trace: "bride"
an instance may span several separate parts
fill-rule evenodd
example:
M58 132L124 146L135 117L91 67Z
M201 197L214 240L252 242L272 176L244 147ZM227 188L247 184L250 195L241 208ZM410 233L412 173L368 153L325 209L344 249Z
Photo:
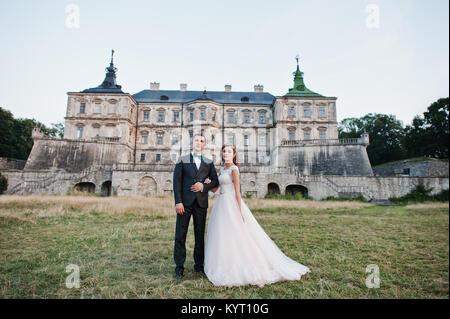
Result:
M240 191L239 172L236 159L236 148L232 145L223 145L222 150L222 158L225 163L225 167L221 167L219 178L220 192L212 208L208 225L207 236L205 244L205 258L204 271L210 281L216 286L227 286L256 285L260 287L282 280L300 280L301 276L311 271L308 267L302 265L286 256L269 237L258 223L245 203L241 200ZM219 186L211 190L216 193Z

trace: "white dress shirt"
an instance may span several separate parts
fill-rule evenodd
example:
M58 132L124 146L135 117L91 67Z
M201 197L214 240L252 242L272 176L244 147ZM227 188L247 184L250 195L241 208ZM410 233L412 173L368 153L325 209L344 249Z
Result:
M201 164L201 160L197 157L194 156L194 152L191 152L191 153L193 157L194 163L195 163L198 170L199 170ZM201 192L203 192L203 184L202 182L202 187Z

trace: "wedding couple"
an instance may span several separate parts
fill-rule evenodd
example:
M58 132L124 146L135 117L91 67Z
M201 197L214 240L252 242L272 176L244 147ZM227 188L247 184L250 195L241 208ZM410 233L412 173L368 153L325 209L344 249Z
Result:
M241 199L240 192L239 171L236 159L236 148L232 145L223 145L222 150L222 160L223 164L218 177L212 161L201 154L207 142L204 136L198 134L193 137L192 152L188 155L181 156L176 164L173 177L173 184L176 213L177 213L174 250L175 272L175 279L179 280L183 277L186 254L185 242L191 215L194 223L195 244L194 251L194 271L208 279L216 286L229 286L256 285L260 287L282 280L300 280L301 276L310 271L308 267L300 264L286 256L269 237L260 226L245 203ZM212 208L205 244L204 235L208 203L208 191L216 192L220 188L220 193Z

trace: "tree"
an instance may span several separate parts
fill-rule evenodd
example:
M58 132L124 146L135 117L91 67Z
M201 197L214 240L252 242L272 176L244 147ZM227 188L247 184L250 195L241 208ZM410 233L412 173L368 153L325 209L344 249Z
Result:
M407 125L405 129L406 134L403 143L407 151L409 157L424 156L438 158L448 158L449 154L449 98L441 98L429 106L426 112L424 112L422 116L417 115L413 120L411 125Z
M61 136L63 133L64 128L62 123L52 124L53 128L48 128L42 123L34 119L14 119L14 118L11 112L0 107L0 157L4 157L25 160L27 159L33 145L32 134L32 130L37 125L44 134L54 137Z
M402 141L404 134L404 129L401 121L397 120L394 115L376 114L370 113L361 118L348 118L341 121L338 128L339 138L354 138L359 137L365 132L369 133L370 144L367 148L369 159L372 165L378 165L383 163L402 159L406 158L407 155L402 146Z
M8 183L7 178L0 173L0 194L3 194L5 190L6 191L8 187Z

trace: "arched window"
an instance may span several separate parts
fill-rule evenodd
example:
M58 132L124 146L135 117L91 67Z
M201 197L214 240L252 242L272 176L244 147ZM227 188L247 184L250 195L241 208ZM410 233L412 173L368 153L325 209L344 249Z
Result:
M245 96L241 98L241 101L244 102L248 102L249 100L250 99L246 96Z
M169 100L169 97L165 95L161 95L160 98L160 100Z

